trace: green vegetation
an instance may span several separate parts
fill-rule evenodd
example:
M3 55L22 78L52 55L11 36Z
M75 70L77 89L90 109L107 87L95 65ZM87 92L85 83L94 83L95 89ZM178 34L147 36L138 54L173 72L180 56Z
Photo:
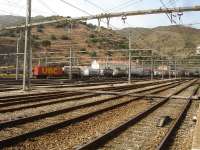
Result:
M38 48L39 48L40 44L40 42L36 40L32 39L31 43L33 47Z
M185 47L183 48L196 48L197 46L193 43L190 41L188 39L185 43Z
M51 45L51 41L47 40L43 40L41 43L42 46L45 47L50 47Z
M128 49L129 47L127 43L120 43L118 47L120 49Z
M90 23L86 25L88 26L87 27L91 29L96 29L97 27L97 26Z
M51 40L57 40L57 38L53 33L50 37Z
M37 32L43 33L43 29L41 28L37 28Z
M67 22L56 23L55 26L57 28L63 28L70 25L70 22L69 22L65 21Z
M70 40L70 38L66 35L62 35L61 38L63 40Z
M98 41L98 39L96 38L92 38L91 37L90 42L95 43L99 42Z
M4 37L2 36L12 37L16 37L17 36L15 31L9 30L4 30L6 31L2 31L0 32L0 36Z
M91 34L90 33L89 38L96 38L96 35L95 34Z
M43 25L39 25L38 28L43 29L46 27Z
M90 52L90 57L94 57L92 58L97 57L97 53L95 51L91 51L93 52Z
M38 35L32 34L32 40L39 40L40 39Z

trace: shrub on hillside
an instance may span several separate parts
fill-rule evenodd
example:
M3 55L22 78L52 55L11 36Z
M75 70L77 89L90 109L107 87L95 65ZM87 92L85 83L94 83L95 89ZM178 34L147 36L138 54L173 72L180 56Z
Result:
M0 36L7 36L12 37L16 37L16 33L14 31L8 30L4 30L6 31L1 31L0 34Z
M32 34L32 38L35 40L39 40L40 39L38 35L36 35Z
M51 41L47 40L43 40L41 43L42 46L45 47L50 47L51 45Z
M92 38L89 40L93 43L97 43L98 41L98 39L96 38Z
M50 36L51 40L57 40L57 37L53 34Z
M97 26L90 23L86 25L88 26L87 27L91 29L96 29L97 27Z
M43 29L41 28L37 28L37 32L43 33Z
M94 51L93 50L90 54L90 57L97 57L97 53Z
M63 40L70 40L70 38L66 35L62 35L61 38Z
M118 47L120 49L128 49L129 48L128 44L124 43L120 43Z

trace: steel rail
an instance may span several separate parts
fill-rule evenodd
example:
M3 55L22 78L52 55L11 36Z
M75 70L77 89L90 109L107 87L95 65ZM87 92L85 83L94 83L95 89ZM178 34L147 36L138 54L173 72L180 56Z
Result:
M198 80L192 80L191 82L180 89L176 91L171 94L166 98L165 98L160 102L154 105L143 112L142 112L125 122L120 124L120 125L111 130L110 130L102 135L91 141L83 145L76 149L79 150L92 150L96 149L101 146L103 145L110 140L117 136L131 126L132 126L144 118L157 109L161 106L165 104L173 95L176 95L186 89Z
M12 112L21 110L30 108L34 108L44 106L55 104L67 102L67 101L78 100L86 98L89 98L100 95L102 94L86 94L88 95L84 95L79 97L69 98L71 97L67 98L62 98L54 101L52 100L48 102L41 103L29 105L15 108L8 108L0 109L0 113ZM130 90L132 87L127 88L126 86L124 89L122 88L121 87L119 91L128 90ZM160 88L169 84L174 84L172 83L166 83L166 85L158 85L159 88L160 86ZM144 92L149 90L148 88L146 89L140 90ZM152 89L151 87L151 90L154 89L158 88L157 87L153 87ZM119 96L121 96L120 94Z
M143 96L136 98L132 98L131 100L117 104L107 107L91 112L74 118L57 123L53 125L49 125L49 126L32 131L19 135L6 139L0 141L0 148L2 148L14 145L25 140L29 138L32 138L43 135L47 133L50 133L58 129L66 127L72 124L77 123L83 121L87 119L103 113L109 111L126 105L136 100L143 98ZM158 89L157 91L151 92L149 93L155 93L160 92L166 90L164 89ZM5 125L8 126L10 125Z
M21 96L9 99L0 99L0 108L3 107L10 106L18 104L23 104L33 102L42 101L46 101L50 99L61 98L68 96L74 96L87 93L88 94L92 94L92 92L88 92L83 90L78 90L78 92L77 92L73 90L65 90L65 91L57 93L51 93L41 94L34 96L36 95L25 96ZM111 87L107 87L101 88L103 87L93 89L89 91L101 89L106 90L114 90L120 92L120 91L124 91L130 89L130 88L135 89L142 86L143 85L137 84L139 85L131 85L121 86ZM104 93L93 93L95 97L96 96ZM144 87L151 85L152 84L145 84ZM154 84L157 85L157 83Z
M192 103L192 96L194 96L197 92L199 88L199 86L196 86L196 87L192 93L190 97L190 98L187 99L187 103L184 105L183 109L179 114L176 120L172 125L167 133L164 137L161 142L157 148L157 150L163 150L168 148L171 140L173 139L173 137L181 124L187 114L187 112L189 109Z
M30 94L16 95L6 96L0 97L0 102L5 101L17 99L21 98L19 99L23 100L21 99L26 99L28 97L34 96L38 97L36 96L41 96L53 94L57 94L67 92L65 91L58 91L54 92L46 92L38 93ZM167 80L163 81L156 81L145 83L143 83L139 84L141 83L131 85L127 85L110 87L103 88L106 89L108 90L111 89L111 90L123 87L127 87L132 86L132 87L137 86L147 86L152 84L156 85L154 84L165 83L171 81L177 81L175 80ZM98 89L96 90L103 89L101 88L95 88L95 90Z
M106 102L114 100L118 98L122 98L122 97L126 96L126 94L122 94L124 95L116 96L99 101L91 102L84 104L80 104L82 105L75 106L68 108L63 109L55 111L42 114L29 117L23 118L17 119L19 120L14 120L6 122L4 122L0 123L0 129L11 127L15 125L25 124L23 123L25 123L34 121L49 117L51 117L65 113L79 109L89 107L96 105L102 104ZM181 84L182 83L176 83L178 84L170 85L166 85L164 86L168 86L163 89L158 90L160 93L160 90L167 90L167 89L175 87ZM141 97L145 97L143 96L139 96L136 98ZM156 87L159 88L161 87Z

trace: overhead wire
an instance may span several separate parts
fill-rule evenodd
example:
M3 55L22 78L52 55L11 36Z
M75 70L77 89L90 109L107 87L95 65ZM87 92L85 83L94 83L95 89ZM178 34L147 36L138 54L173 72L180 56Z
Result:
M143 0L130 0L128 1L123 3L119 5L108 10L109 11L114 11L112 10L120 9L120 10L131 6L138 3L142 1Z
M70 3L65 0L59 0L65 4L70 6L88 15L93 15L87 11L84 10ZM114 26L110 24L110 25L112 28L116 29L118 28ZM104 23L106 23L102 20L99 20Z
M168 18L169 19L171 23L173 23L177 24L175 20L173 19L173 15L172 13L170 17L168 13L165 13ZM160 0L160 4L161 3L163 7L167 9L167 7L163 1L161 0Z
M15 9L18 8L19 9L18 14L14 14L12 15L19 16L21 11L25 11L26 7L25 5L22 5L13 1L6 0L7 3L1 3L1 5L9 6L10 7L14 7ZM34 10L32 7L32 12L41 14L45 14L43 13L47 14L49 12L42 11L34 8Z
M38 0L39 4L40 3L50 11L54 14L58 14L57 15L59 14L52 9L42 0Z
M84 0L87 2L98 9L104 12L109 12L103 8L95 3L90 1L91 0Z

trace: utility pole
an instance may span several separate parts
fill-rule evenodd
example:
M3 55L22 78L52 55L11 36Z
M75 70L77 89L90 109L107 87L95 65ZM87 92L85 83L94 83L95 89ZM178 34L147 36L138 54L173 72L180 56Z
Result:
M31 55L30 57L31 51L30 53L31 49L31 29L30 25L31 21L31 0L27 0L27 5L26 16L25 33L25 42L24 57L24 61L23 78L23 89L24 91L31 90L30 87L31 89L30 80L30 66L31 60L30 62Z
M154 64L153 55L151 51L151 80L153 80L154 76Z
M169 68L168 67L169 70L169 79L171 79L171 69L170 60L169 62L169 66L168 64Z
M47 54L48 56L47 51L46 49L45 56L45 65L48 66L48 59L47 56L48 58Z
M177 63L175 58L175 80L177 77Z
M164 78L164 61L162 59L162 81Z
M21 44L20 46L21 42L21 37L22 39L21 35L22 37L22 33L20 29L20 34L18 39L17 40L17 46L16 59L16 80L20 79L19 78L19 51L21 48Z
M71 41L70 54L70 61L69 64L70 62L69 75L69 80L72 80L72 22L70 22L70 29Z
M131 33L129 33L129 52L128 50L129 54L129 69L128 74L129 72L128 77L128 83L131 84Z
M69 80L72 80L72 48L70 48L70 59L69 64L70 62L69 75Z
M144 68L145 70L144 65L144 61L142 59L141 62L143 73L144 75Z

